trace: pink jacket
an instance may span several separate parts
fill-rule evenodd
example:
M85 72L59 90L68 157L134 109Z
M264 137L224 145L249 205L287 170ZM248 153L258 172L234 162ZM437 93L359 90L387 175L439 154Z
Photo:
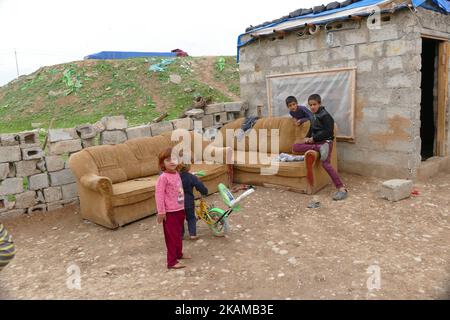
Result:
M156 190L155 195L158 214L164 214L167 212L175 212L184 209L184 195L182 183L180 176L178 172L173 173L163 172L158 179L156 185Z

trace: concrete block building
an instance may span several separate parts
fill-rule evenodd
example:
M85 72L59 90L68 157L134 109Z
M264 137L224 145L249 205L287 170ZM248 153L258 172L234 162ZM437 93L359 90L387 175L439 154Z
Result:
M366 175L414 179L433 175L441 170L450 168L449 153L450 146L449 80L450 1L444 0L348 0L307 9L298 9L283 17L249 28L238 39L238 55L240 71L241 98L249 103L249 115L282 116L289 114L283 99L290 95L296 96L301 104L305 103L309 94L320 93L324 104L336 120L338 127L338 150L339 168L345 171Z

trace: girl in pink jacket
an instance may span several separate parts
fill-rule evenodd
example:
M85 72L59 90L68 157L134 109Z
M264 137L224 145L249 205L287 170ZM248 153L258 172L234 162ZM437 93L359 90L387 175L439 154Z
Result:
M163 173L159 177L156 184L156 191L155 195L158 214L157 219L158 224L163 223L164 234L167 251L167 267L173 270L186 267L177 260L181 259L191 259L187 255L183 255L182 248L182 231L185 218L184 203L184 195L182 183L178 170L179 160L174 156L172 156L172 148L168 148L159 154L159 165Z

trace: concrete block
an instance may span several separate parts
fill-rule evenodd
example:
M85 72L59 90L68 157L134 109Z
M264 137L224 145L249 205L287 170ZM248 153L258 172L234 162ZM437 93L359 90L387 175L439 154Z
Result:
M150 130L150 125L141 125L143 126L132 127L127 129L126 131L128 140L145 137L151 137L152 135L151 128Z
M86 148L91 147L96 145L96 139L94 138L90 138L92 139L82 139L81 141L83 149L84 148Z
M0 147L0 163L9 162L13 162L20 161L22 158L21 154L21 150L19 146L4 146Z
M286 56L280 56L272 58L271 63L271 67L277 68L278 67L287 67L289 64L289 58Z
M47 205L45 204L40 204L33 207L28 208L27 210L27 214L44 213L47 211Z
M54 201L56 202L47 203L47 211L52 211L63 208L63 201Z
M178 129L193 130L193 119L192 119L188 117L186 118L172 120L172 122L174 129Z
M94 126L89 124L84 124L86 125L81 125L76 127L75 129L81 139L90 139L95 138L98 132Z
M0 163L0 181L1 181L7 178L10 172L10 170L9 163Z
M44 194L45 202L49 203L59 201L62 199L62 188L60 187L52 187L44 189Z
M50 172L49 174L50 180L50 184L52 187L55 186L59 186L68 184L76 182L76 178L75 177L70 169L65 169L60 171L54 172Z
M5 212L9 210L9 204L7 198L3 196L0 196L0 213Z
M210 114L218 113L223 112L224 112L224 104L222 103L219 103L215 104L211 104L207 106L206 105L205 111L205 115Z
M94 128L97 133L100 133L106 130L106 128L102 121L99 121L94 124L93 125Z
M357 46L358 56L359 59L365 59L369 58L372 59L377 57L381 57L383 54L383 44L381 41L380 43L376 43L362 44Z
M70 199L62 200L62 202L64 206L64 207L74 205L79 205L80 203L79 198L78 197Z
M227 114L226 112L222 112L213 115L214 125L221 125L227 123Z
M300 54L296 54L290 55L288 57L288 65L292 67L305 66L309 65L308 64L308 54L306 53L298 53Z
M23 179L21 178L9 178L0 182L0 196L6 195L10 195L22 193L24 191L23 184Z
M13 209L15 210L10 210L2 213L1 212L0 217L5 218L17 218L23 215L26 211L25 209Z
M214 140L217 135L219 131L219 128L215 127L209 127L211 128L206 128L202 137L208 141L210 141Z
M24 161L16 162L15 164L16 172L16 176L19 177L26 177L38 174L41 172L37 167L37 163L41 160L27 160L29 161Z
M214 117L211 113L211 115L206 115L201 119L202 123L202 128L212 127L214 124Z
M243 109L243 103L241 102L227 102L229 103L224 103L224 111L227 112L241 112Z
M378 63L378 70L383 71L398 71L403 70L403 57L399 56L395 56L393 57L389 57L381 59Z
M398 39L399 37L398 30L399 32L399 26L396 24L383 24L380 29L369 29L369 38L370 42L386 41L391 40Z
M0 146L12 146L19 145L19 136L14 134L3 134L1 135L0 136Z
M40 159L42 160L37 161L36 166L37 169L42 172L46 172L45 160L44 159Z
M111 116L109 117L103 117L102 120L101 120L107 130L123 130L127 128L128 126L128 122L125 118L124 116Z
M82 149L81 140L77 139L73 139L75 140L69 140L52 143L49 144L49 154L52 155L61 155L65 153L70 153L79 151Z
M27 160L42 159L44 156L44 152L41 147L33 147L29 148L23 148L22 151L22 158L23 160Z
M38 131L36 130L32 130L34 131L22 132L17 134L19 137L20 145L27 147L39 146L39 138Z
M29 177L29 189L32 190L36 190L43 189L49 187L49 182L47 173L42 173L40 174L39 174L32 176Z
M342 60L354 60L356 57L356 53L355 47L354 45L351 45L347 46L341 47L330 49L329 50L331 54L329 58L333 61Z
M118 144L123 143L128 140L125 131L116 130L114 131L105 131L101 133L100 138L100 144L103 145L114 145Z
M72 199L78 197L77 187L76 183L74 183L70 184L61 186L62 190L62 199L65 200Z
M345 43L346 45L357 44L366 43L368 40L368 36L365 30L361 29L360 29L353 32L346 32L344 35Z
M77 133L75 129L71 128L66 128L68 129L50 129L48 135L48 142L52 143L61 141L78 139L79 138Z
M35 206L37 203L36 195L35 191L27 191L27 192L19 194L16 195L15 206L16 209L27 209L27 208Z
M191 118L198 119L202 118L204 116L205 112L204 110L200 109L192 109L186 112L185 111L186 116Z
M53 172L62 170L64 167L65 163L61 156L46 156L45 159L47 170L49 172Z
M387 57L396 56L402 56L408 54L414 54L416 49L415 47L416 43L413 41L409 40L405 40L401 39L403 40L398 40L390 41L386 42L385 46L386 48L385 54Z
M331 52L328 50L322 50L324 51L311 52L310 54L309 52L310 56L311 65L318 65L318 64L322 65L328 63L331 59Z
M12 163L9 163L9 171L8 178L12 178L16 177L16 169L14 163L10 162Z
M382 185L381 194L382 192L382 197L388 200L393 202L408 198L410 197L413 185L413 182L410 180L395 179L393 180L385 181Z
M151 131L153 136L159 135L165 132L173 131L173 126L172 122L168 121L164 121L162 122L154 123L150 125Z
M231 122L235 120L235 113L231 112L228 112L227 115L227 123L230 122Z
M37 192L36 190L36 199L38 203L45 203L45 200L42 190L38 190Z

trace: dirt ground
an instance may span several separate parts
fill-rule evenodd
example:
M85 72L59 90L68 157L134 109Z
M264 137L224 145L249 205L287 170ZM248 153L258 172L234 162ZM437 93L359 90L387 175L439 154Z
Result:
M450 174L443 174L431 181L415 183L420 195L395 203L378 198L377 191L382 180L346 174L342 177L349 187L350 196L346 201L334 202L331 198L334 189L330 186L313 196L304 195L281 190L258 187L255 193L245 201L242 211L230 217L231 230L225 238L216 238L200 221L197 228L201 239L197 241L184 240L184 250L193 257L183 270L166 270L165 265L165 248L161 226L157 226L154 216L113 231L82 220L77 207L68 207L61 211L2 220L14 237L19 251L16 257L0 274L0 298L7 299L450 299ZM67 283L73 283L73 264L81 271L80 289L69 289ZM319 209L306 209L312 198L321 202ZM208 198L208 202L222 205L217 194Z

